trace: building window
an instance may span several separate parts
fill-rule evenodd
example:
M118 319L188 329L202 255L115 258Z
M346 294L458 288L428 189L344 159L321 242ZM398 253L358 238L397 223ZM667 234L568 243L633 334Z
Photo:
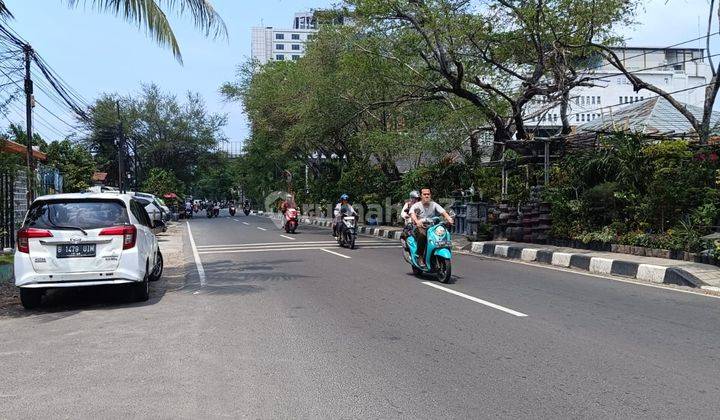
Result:
M584 107L585 103L584 96L583 96L581 97L580 98L580 105L583 105Z
M278 40L283 40L284 38L284 34L278 33L275 34L275 39Z
M300 55L292 55L292 60L296 61L300 59Z
M284 50L284 46L286 45L283 44L276 44L276 49L279 50Z
M617 103L622 104L623 104L623 99L621 95L619 98L619 102Z
M594 95L591 99L592 106L593 105L595 105L596 98Z
M576 96L575 101L576 105L579 105L579 98L577 97Z
M601 96L597 96L597 104L600 105L601 103Z
M300 34L292 34L291 36L292 40L300 40Z
M276 56L276 60L281 61L285 60L284 59L284 55L282 54L277 54Z
M308 34L306 38L309 42L312 39L314 39L315 35L313 34Z
M580 120L579 114L575 114L575 121L577 122L581 121Z
M293 44L291 47L292 50L299 51L300 49L300 45L298 44Z
M640 98L640 101L643 101L644 99L644 98L642 95Z
M585 122L585 114L582 114L581 117L581 121L584 122Z
M630 103L629 97L625 96L624 99L625 102L623 103Z

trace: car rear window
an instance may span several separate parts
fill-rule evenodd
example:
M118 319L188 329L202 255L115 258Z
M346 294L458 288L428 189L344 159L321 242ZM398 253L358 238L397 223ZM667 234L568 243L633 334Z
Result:
M29 212L24 226L48 229L57 229L65 227L72 227L84 229L93 229L128 224L129 220L124 203L116 200L71 200L45 201L34 203Z

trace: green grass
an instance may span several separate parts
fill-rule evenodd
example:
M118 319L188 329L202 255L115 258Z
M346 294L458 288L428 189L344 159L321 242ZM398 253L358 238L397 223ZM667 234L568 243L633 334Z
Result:
M14 255L12 254L2 254L4 255L0 255L0 265L8 264L12 264L13 263Z

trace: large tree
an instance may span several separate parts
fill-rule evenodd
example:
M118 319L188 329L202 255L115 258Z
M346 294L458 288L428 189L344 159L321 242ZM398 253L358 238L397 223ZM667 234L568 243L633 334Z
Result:
M628 23L633 15L635 2L623 0L497 0L486 2L462 0L348 0L358 18L373 35L387 41L375 53L412 70L422 78L421 86L426 95L448 95L469 103L483 115L494 134L495 144L502 144L513 138L527 139L530 135L525 123L532 100L540 96L562 104L564 131L569 131L567 112L568 92L574 87L588 85L592 79L581 73L593 49L571 49L565 45L578 41L595 40L602 44L614 40L613 29L618 25Z
M164 168L185 185L191 185L200 173L207 169L201 166L202 159L216 150L225 139L221 129L226 123L226 116L208 112L200 95L190 92L182 103L175 95L164 93L155 85L145 85L139 95L104 95L95 102L88 112L89 120L81 121L88 134L81 139L92 153L100 170L109 173L109 183L117 183L117 173L118 141L121 128L127 144L127 170L136 176L135 185L142 185L147 178L152 168Z

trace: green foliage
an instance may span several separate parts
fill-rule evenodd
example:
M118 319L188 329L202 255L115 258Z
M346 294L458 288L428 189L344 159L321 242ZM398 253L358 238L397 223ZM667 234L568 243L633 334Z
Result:
M183 187L181 181L176 178L171 171L159 168L152 168L149 173L147 180L144 182L142 190L144 192L148 192L162 198L163 194L183 192Z
M46 151L48 158L47 164L56 167L63 176L64 182L64 192L80 192L90 187L92 175L95 171L95 165L92 155L81 145L67 139L61 141L49 143L46 147Z
M120 96L107 94L100 97L89 110L90 121L83 123L89 134L81 139L81 143L92 153L99 171L108 172L108 184L117 186L117 166L118 148L116 143L121 125L127 142L128 156L125 164L129 172L137 175L136 185L145 185L153 168L161 168L169 172L184 185L191 186L209 169L205 164L216 154L215 150L225 139L221 131L226 123L226 116L209 113L200 95L190 92L182 103L175 95L164 93L155 85L145 85L139 95Z
M710 227L716 225L720 214L720 196L715 179L720 162L718 150L711 147L693 150L686 140L673 140L649 142L633 136L616 136L604 139L603 147L568 156L558 165L553 174L551 187L545 193L545 199L552 203L553 219L552 235L587 241L617 242L621 244L698 252L704 246L701 236L710 232Z

